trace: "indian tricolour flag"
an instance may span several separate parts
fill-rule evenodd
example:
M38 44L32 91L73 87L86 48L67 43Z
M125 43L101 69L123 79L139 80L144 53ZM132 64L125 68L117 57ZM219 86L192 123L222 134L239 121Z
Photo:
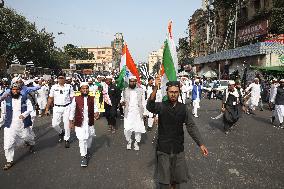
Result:
M177 57L176 48L173 37L172 32L172 21L170 21L168 27L167 39L166 40L164 43L163 56L162 64L160 72L162 79L161 89L163 97L167 96L166 95L166 83L169 81L177 81L178 65Z
M126 82L125 80L129 78L131 76L136 76L139 85L141 83L140 80L140 75L135 63L130 53L126 44L125 44L122 51L122 54L120 66L120 71L118 79L117 78L116 83L119 89L123 90L126 86Z

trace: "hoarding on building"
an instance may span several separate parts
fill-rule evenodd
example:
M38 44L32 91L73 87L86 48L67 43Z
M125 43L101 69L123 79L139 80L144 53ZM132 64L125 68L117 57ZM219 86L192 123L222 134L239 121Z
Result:
M244 42L249 41L253 39L258 38L260 36L264 35L268 33L268 22L269 21L265 20L263 21L246 26L240 29L239 28L238 34L238 38L239 42Z

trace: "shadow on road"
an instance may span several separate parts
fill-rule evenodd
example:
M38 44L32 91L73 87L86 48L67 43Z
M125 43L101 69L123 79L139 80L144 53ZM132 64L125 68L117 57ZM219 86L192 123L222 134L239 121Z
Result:
M104 133L104 135L97 137L96 136L94 141L93 139L93 143L95 143L95 145L92 145L91 154L96 152L105 145L108 147L110 147L110 138L106 135Z

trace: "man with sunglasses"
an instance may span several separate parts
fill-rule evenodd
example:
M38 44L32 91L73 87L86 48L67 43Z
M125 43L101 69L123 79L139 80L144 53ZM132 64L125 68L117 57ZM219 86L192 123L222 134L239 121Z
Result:
M166 84L167 86L167 94L168 100L161 102L155 102L156 94L161 82L161 78L156 78L155 82L155 86L151 95L147 103L147 109L151 112L157 114L159 117L158 125L157 148L157 164L158 176L159 184L161 189L178 188L180 184L188 181L189 176L186 164L184 149L184 133L183 126L186 126L187 131L200 148L204 156L208 156L208 150L204 145L201 138L200 134L192 118L192 116L188 108L185 104L178 102L178 98L180 93L180 83L177 81L170 81Z
M70 146L69 138L70 138L69 116L70 110L70 106L73 96L74 98L74 93L73 89L71 85L65 83L65 75L62 73L60 73L57 78L58 80L58 84L56 84L51 87L49 96L47 104L45 110L45 115L49 115L49 107L50 107L52 103L54 103L53 112L52 122L52 126L59 134L59 142L63 141L64 138L65 142L65 148L69 148ZM61 123L61 122L62 117L63 118L64 128L64 130L60 128L59 124Z

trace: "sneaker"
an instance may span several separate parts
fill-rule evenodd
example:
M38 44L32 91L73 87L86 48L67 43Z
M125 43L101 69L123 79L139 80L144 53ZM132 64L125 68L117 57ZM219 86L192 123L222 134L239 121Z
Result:
M81 159L81 167L87 167L88 165L88 161L86 156L82 156Z
M70 144L69 140L66 140L65 143L65 148L70 148Z
M223 132L227 135L229 134L229 131L227 131Z
M8 162L4 165L3 170L7 170L11 168L14 164L13 161L12 162Z
M280 123L278 127L279 128L284 129L283 123Z
M135 140L134 146L134 150L139 151L139 149L140 149L138 144Z
M132 142L130 140L127 145L127 150L131 150L131 146Z
M196 118L200 117L198 115L194 115L195 119Z
M63 129L60 135L59 133L59 143L61 143L64 139L64 137L65 133Z

